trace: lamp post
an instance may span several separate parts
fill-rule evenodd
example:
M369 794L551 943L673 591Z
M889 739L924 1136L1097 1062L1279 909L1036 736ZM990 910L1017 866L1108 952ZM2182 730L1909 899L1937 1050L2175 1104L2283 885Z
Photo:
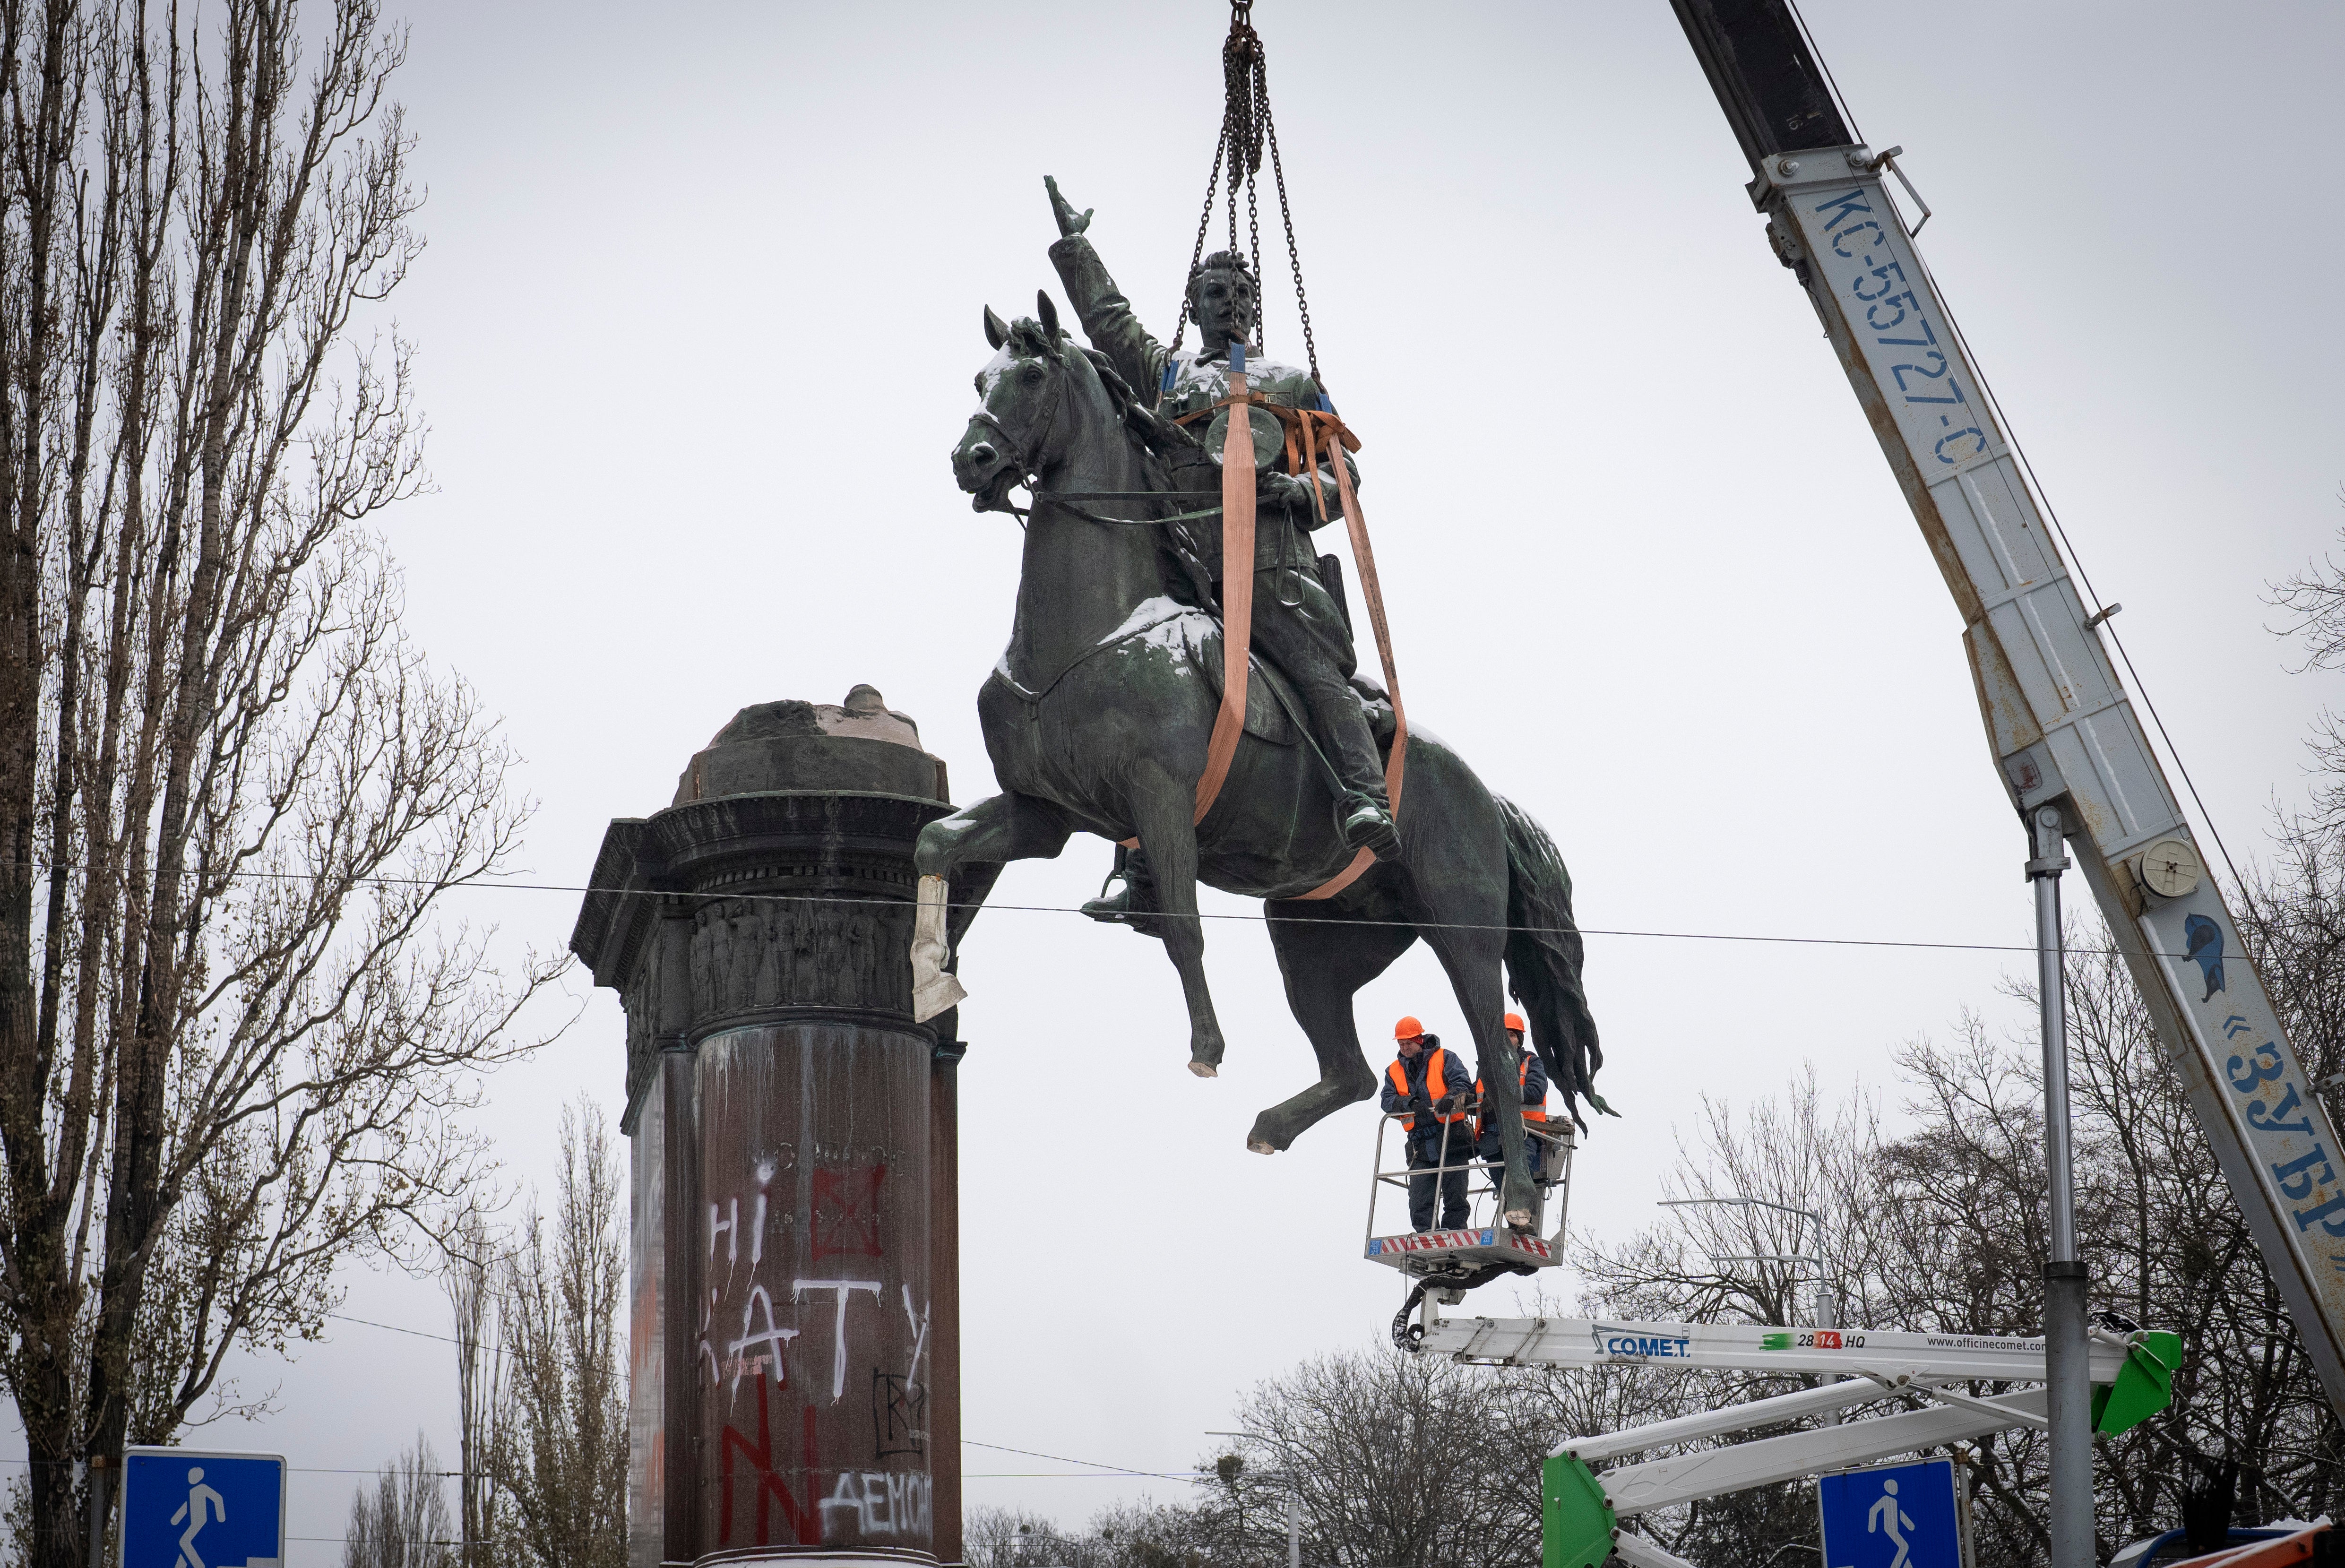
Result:
M1285 1507L1289 1538L1289 1568L1301 1568L1300 1533L1301 1530L1301 1512L1299 1498L1294 1489L1294 1478L1291 1472L1280 1470L1259 1472L1264 1478L1285 1483L1287 1490ZM1209 1431L1205 1435L1229 1436L1242 1442L1255 1442L1253 1433Z
M1841 1290L1836 1282L1827 1287L1826 1265L1822 1259L1798 1253L1712 1256L1712 1265L1735 1261L1806 1263L1816 1268L1817 1294L1814 1326L1820 1329L1838 1328ZM1720 1206L1768 1209L1813 1220L1821 1239L1824 1227L1823 1217L1816 1211L1762 1199L1737 1196L1660 1200L1660 1207ZM1822 1417L1825 1426L1841 1425L1841 1413L1835 1410ZM1842 1381L1837 1377L1829 1377L1827 1382ZM1796 1292L1792 1303L1796 1316Z
M1801 1253L1714 1255L1711 1262L1793 1262L1812 1264L1817 1269L1818 1293L1815 1327L1836 1328L1838 1290L1836 1286L1827 1295L1824 1260ZM1738 1195L1734 1196L1660 1200L1658 1207L1698 1207L1702 1206L1764 1208L1814 1221L1821 1239L1825 1221L1819 1212L1767 1199ZM1794 1316L1797 1305L1795 1294L1792 1303Z

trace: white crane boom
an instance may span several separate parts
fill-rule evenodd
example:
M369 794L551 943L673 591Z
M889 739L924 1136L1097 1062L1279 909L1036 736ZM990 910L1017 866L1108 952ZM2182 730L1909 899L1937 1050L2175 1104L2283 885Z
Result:
M2065 833L2333 1404L2345 1409L2345 1149L2265 991L2142 726L1934 286L1883 182L1892 159L1855 142L1784 0L1671 0L1756 175L1749 188L1776 254L1805 287L1954 599L1997 773L2015 808L2057 807Z
M1570 1318L1443 1318L1430 1305L1413 1348L1469 1364L1570 1368L1631 1364L1699 1371L1751 1371L1774 1375L1870 1376L1889 1382L1946 1381L2036 1381L2046 1377L2046 1348L2042 1337L2008 1337L1740 1323L1670 1323ZM2088 1348L2090 1380L2103 1384L2114 1381L2127 1355L2123 1341L2096 1338Z

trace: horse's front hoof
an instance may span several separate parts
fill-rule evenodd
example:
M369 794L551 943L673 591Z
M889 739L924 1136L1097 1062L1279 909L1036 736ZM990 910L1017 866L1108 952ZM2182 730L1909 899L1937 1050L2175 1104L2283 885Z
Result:
M1218 1077L1218 1069L1214 1065L1203 1061L1193 1060L1188 1064L1190 1070L1196 1076L1202 1078L1213 1078Z
M1278 1151L1275 1146L1267 1140L1257 1138L1248 1138L1247 1147L1250 1151L1265 1156L1274 1155Z
M1515 1209L1505 1212L1505 1221L1510 1229L1520 1234L1530 1234L1533 1229L1533 1216L1529 1209Z

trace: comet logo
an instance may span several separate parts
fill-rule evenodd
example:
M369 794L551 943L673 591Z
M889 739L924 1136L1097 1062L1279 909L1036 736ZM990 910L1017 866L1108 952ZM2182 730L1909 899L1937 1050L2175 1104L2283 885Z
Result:
M1629 1331L1627 1325L1608 1325L1599 1322L1590 1324L1591 1335L1598 1356L1616 1360L1650 1361L1659 1359L1680 1360L1690 1359L1690 1337L1642 1334Z

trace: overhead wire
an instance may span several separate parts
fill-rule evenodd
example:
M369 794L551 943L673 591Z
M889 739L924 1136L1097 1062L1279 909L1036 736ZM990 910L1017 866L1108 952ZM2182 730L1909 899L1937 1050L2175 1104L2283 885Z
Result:
M961 1442L966 1445L1054 1462L1091 1466L1100 1472L1132 1477L1152 1479L1195 1479L1185 1473L1151 1472L1071 1456L1059 1455L963 1438ZM363 1319L334 1311L326 1317L449 1343L460 1342L452 1336ZM442 1472L433 1473L454 1475L461 1472Z
M1497 922L1455 922L1198 910L1196 919L1265 924L1348 925L1421 930L1464 930L1529 935L1919 950L2035 953L2035 944L1578 926L1545 926ZM513 881L465 880L445 884L444 892L500 891L655 898L689 897L706 904L723 901L878 907L902 911L908 899L796 893L727 892L688 895L666 889ZM942 907L1008 913L1084 915L1081 906L978 902L947 902ZM230 879L322 881L330 879L310 873L244 871L221 874ZM347 879L350 885L431 885L431 878L365 876ZM2067 951L2090 956L2119 956L2123 948L2098 948L2071 945ZM2176 953L2157 955L2181 959L2191 955Z
M1191 1481L1197 1479L1195 1473L1150 1472L1070 1456L1062 1456L962 1438L962 1445L1063 1462L1092 1466L1105 1478L1110 1475L1150 1479L1174 1479Z
M961 1438L962 1446L1091 1467L1087 1472L963 1472L963 1479L1157 1479L1193 1482L1201 1479L1195 1472L1157 1472ZM330 1318L451 1343L458 1342L452 1337L339 1313L328 1313ZM298 1473L378 1475L383 1467L338 1467L287 1465L288 1472ZM76 1466L82 1461L35 1461L28 1458L0 1458L0 1464L30 1467L36 1464ZM463 1471L433 1470L417 1473L442 1478L462 1478ZM289 1536L288 1540L329 1541L336 1538Z
M1934 950L2037 953L2034 943L2000 943L1569 926L1279 915L1254 912L1198 910L1196 919L1269 924L1350 925L1423 930L1472 930L1518 934ZM906 900L799 894L727 893L695 895L712 902L721 899L826 905L861 905L902 909ZM669 891L645 888L596 888L552 884L470 883L465 887L661 897L676 896ZM947 902L945 908L1005 912L1083 915L1081 906L1006 904L986 902ZM2124 949L2071 946L2068 952L2115 956Z
M289 1465L284 1468L291 1473L380 1475L385 1467L329 1467ZM79 1467L86 1462L80 1460L58 1461L36 1461L29 1458L0 1457L0 1464L26 1467L46 1466ZM432 1470L413 1472L420 1475L443 1478L460 1478L464 1472ZM289 1537L289 1539L315 1539L304 1537Z

